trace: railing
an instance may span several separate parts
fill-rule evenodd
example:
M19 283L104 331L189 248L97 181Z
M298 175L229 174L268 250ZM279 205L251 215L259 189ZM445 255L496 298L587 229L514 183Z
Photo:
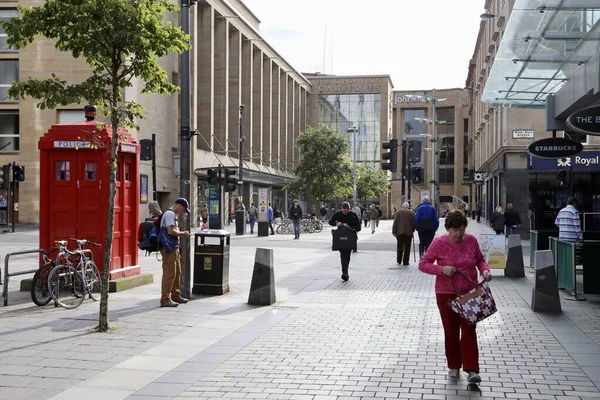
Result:
M534 267L535 263L535 253L537 250L538 231L532 230L530 232L530 267Z
M460 198L454 195L452 195L452 200L453 198L452 205L454 208L458 208L462 206L465 206L465 210L468 205L469 204Z
M4 267L4 285L2 294L4 298L4 306L8 306L8 291L9 277L14 276L35 273L39 268L39 266L35 269L28 270L9 273L9 260L11 256L31 254L36 254L34 253L42 254L46 254L45 250L41 249L36 249L34 250L29 250L10 253L6 254L5 258Z

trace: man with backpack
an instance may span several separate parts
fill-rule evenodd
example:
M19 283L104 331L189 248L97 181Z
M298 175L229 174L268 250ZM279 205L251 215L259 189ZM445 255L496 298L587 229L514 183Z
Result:
M252 202L248 210L249 221L250 225L250 234L254 234L254 228L258 215L258 210L254 203Z
M420 257L422 257L433 240L436 232L439 227L439 220L436 209L431 204L431 199L427 196L425 196L422 203L418 206L416 210L414 227L419 236L419 251Z
M176 307L180 304L188 303L188 299L181 297L180 285L181 269L179 247L179 237L184 237L189 238L191 235L189 231L180 231L178 227L177 217L190 212L189 203L185 198L178 198L174 203L172 207L164 212L161 219L159 238L160 251L162 256L162 270L163 270L160 301L161 307Z

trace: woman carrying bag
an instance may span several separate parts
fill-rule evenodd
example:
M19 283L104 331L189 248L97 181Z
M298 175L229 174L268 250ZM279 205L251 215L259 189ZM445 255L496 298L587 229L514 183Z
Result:
M486 282L491 280L492 276L476 238L472 235L464 233L469 220L461 210L453 210L447 213L445 221L446 235L436 237L420 261L419 266L420 271L436 276L435 288L437 305L440 313L445 337L445 353L449 370L448 376L452 378L459 378L461 366L468 375L468 383L481 383L479 373L479 359L475 320L467 321L464 316L458 314L449 303L455 302L457 298L457 292L464 294L474 289L478 270ZM496 311L494 307L486 316Z
M339 229L332 231L334 242L332 248L334 250L339 250L340 254L342 273L341 280L348 281L349 277L348 272L351 254L356 244L357 232L361 230L361 223L359 217L354 212L350 210L350 206L348 202L344 202L341 209L336 212L331 218L329 222L330 226L337 226ZM350 233L350 235L346 235L342 245L340 242L341 247L337 248L336 236L342 233ZM348 230L351 232L341 232L344 230Z
M490 223L496 234L504 234L504 228L505 222L504 215L500 206L496 207L495 212L492 216L490 220Z

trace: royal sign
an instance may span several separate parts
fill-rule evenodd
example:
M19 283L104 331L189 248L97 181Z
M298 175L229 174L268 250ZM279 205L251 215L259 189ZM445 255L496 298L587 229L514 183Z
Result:
M583 145L580 143L567 138L561 138L557 137L555 138L548 138L539 140L532 143L528 146L528 152L532 155L537 157L554 159L559 158L569 157L579 153L583 150Z
M567 126L572 130L578 133L596 136L600 136L600 105L593 106L582 109L575 112L568 117L566 121Z

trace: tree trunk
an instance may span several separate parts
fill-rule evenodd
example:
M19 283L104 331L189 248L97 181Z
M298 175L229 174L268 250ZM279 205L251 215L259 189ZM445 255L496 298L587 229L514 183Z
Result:
M106 332L109 328L108 311L109 274L112 255L112 247L114 228L114 212L116 192L117 156L118 141L119 143L118 123L112 120L112 129L110 155L109 176L108 220L107 218L106 234L104 246L104 260L102 274L102 282L99 317L99 324L97 328L98 332Z

